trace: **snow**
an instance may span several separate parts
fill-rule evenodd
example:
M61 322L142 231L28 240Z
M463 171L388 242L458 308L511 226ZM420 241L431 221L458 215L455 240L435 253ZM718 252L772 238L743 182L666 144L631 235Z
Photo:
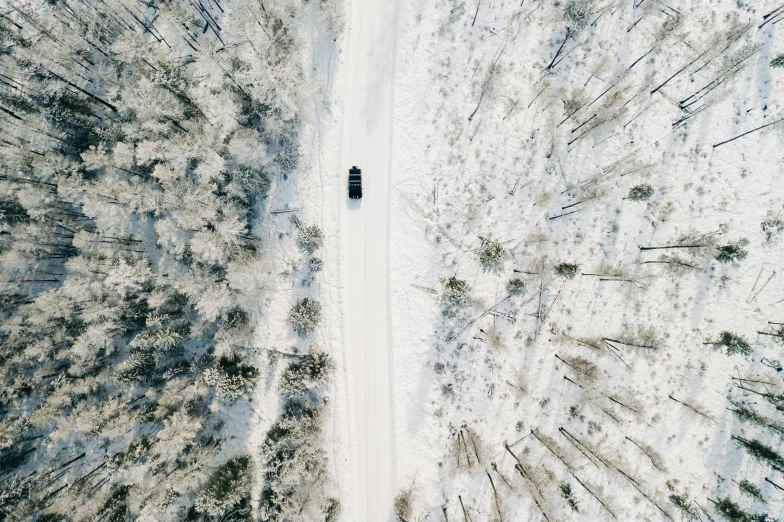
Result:
M212 464L243 453L257 457L270 427L280 415L284 366L305 353L327 353L336 361L331 382L317 384L324 399L323 445L331 476L302 476L305 497L339 497L344 521L390 522L396 493L411 491L413 512L405 520L538 521L679 520L673 494L719 521L711 502L727 496L749 511L783 517L782 474L742 450L732 437L756 439L781 452L782 412L761 394L784 395L783 375L775 369L783 348L771 325L784 324L783 242L781 166L783 69L769 66L783 49L778 26L762 17L776 7L772 0L683 0L673 5L657 0L352 0L346 3L293 1L299 54L271 75L260 74L254 93L298 79L296 93L280 88L285 118L267 123L265 140L286 133L285 124L297 122L298 152L259 148L257 131L239 130L222 142L232 158L250 169L296 159L296 171L275 178L252 231L261 241L264 257L229 256L245 232L238 208L219 204L207 183L227 166L213 150L197 168L200 184L183 183L184 161L203 145L186 137L87 150L84 167L92 171L110 159L119 167L165 159L153 171L165 195L117 173L104 175L90 187L142 212L171 208L153 224L161 250L149 264L118 261L101 282L119 296L133 294L159 273L192 297L203 320L214 321L237 303L248 309L256 327L252 333L215 335L216 356L235 352L263 371L248 401L212 402L227 436L219 449L204 448L205 467L170 478L192 494ZM126 405L116 398L99 403L80 402L51 435L49 455L70 453L84 433L105 422L110 454L127 447L127 426L109 414ZM59 188L114 235L142 234L152 252L153 225L115 211L74 177ZM232 115L207 89L224 83L219 60L210 58L199 88L211 128L202 129L207 143L237 125ZM161 455L172 459L208 425L180 412L160 424ZM88 288L69 278L62 294L40 295L37 305L47 312L9 327L36 328L63 313L62 298L80 301ZM174 100L149 84L132 98L139 117L154 127L160 114L181 115ZM286 320L292 305L305 297L319 301L322 319L314 331L294 332ZM188 244L200 260L227 265L225 281L175 268L174 260ZM109 340L113 324L87 329L73 353L88 360ZM258 34L248 7L225 2L224 28ZM246 390L213 367L196 377L228 399ZM467 282L469 300L444 314L443 282L453 277ZM728 355L713 344L727 330L749 341L753 353ZM158 406L174 410L197 394L172 380ZM732 264L717 261L715 246L742 242L748 257ZM355 165L363 170L364 199L347 199L347 169ZM298 243L298 229L315 226L323 230L323 245ZM40 207L41 191L27 187L14 192L26 208ZM162 325L133 343L175 343ZM736 485L745 479L760 487L767 504L743 495ZM6 263L21 274L28 272L26 257L9 249ZM755 424L730 411L740 403L768 419ZM237 195L261 179L250 170L229 189ZM252 501L257 507L265 471L256 464ZM40 408L28 420L43 427L57 410ZM76 388L55 388L46 408L53 408ZM84 258L67 265L72 274L95 272ZM642 202L628 197L643 182L654 192ZM74 240L85 251L97 238L84 230ZM507 283L523 278L527 291L510 296ZM156 25L167 34L178 24L166 13ZM497 264L480 262L489 244L498 251ZM30 345L24 353L43 359L47 346ZM564 263L580 265L572 278L555 268ZM84 469L104 458L92 445ZM252 37L241 56L257 61ZM140 520L163 516L149 503ZM311 260L323 261L323 271L311 271ZM136 356L119 370L145 363ZM169 297L150 295L150 306ZM157 483L139 483L156 494Z
M729 410L728 395L777 420L781 414L759 396L737 389L731 377L769 381L780 394L782 377L761 361L781 358L781 345L755 333L782 319L781 239L767 241L759 223L780 215L784 194L779 180L782 131L774 126L717 148L712 145L780 118L782 71L768 67L782 44L770 25L758 31L763 15L777 7L773 2L682 2L672 6L682 13L677 29L655 44L674 11L660 2L596 2L589 23L565 48L569 55L550 72L544 70L565 37L564 7L568 2L400 2L393 131L389 260L397 489L414 487L414 520L464 519L458 495L473 520L498 519L488 472L498 488L506 520L543 520L536 498L552 520L609 520L613 519L531 433L554 440L578 477L610 505L620 521L681 519L668 497L676 493L706 508L713 519L720 520L708 499L729 496L749 511L782 516L781 494L765 478L781 484L782 476L747 455L729 436L744 433L778 449L781 440L774 431L742 422ZM691 231L714 236L719 245L748 238L748 257L736 265L719 263L709 254L695 262L700 268L675 274L652 262L668 251L641 251L638 246L668 245ZM620 345L614 351L629 369L605 347L595 352L569 338L615 338L636 327L653 327L661 343L655 351ZM441 316L440 279L455 275L469 282L474 305L455 321ZM499 240L514 253L499 276L481 271L477 259L482 237ZM714 79L748 49L756 51L738 70L686 113L676 104ZM708 345L724 329L742 334L755 348L752 357L728 356ZM615 469L587 460L558 429L567 429L637 481L639 489ZM555 357L581 356L599 367L599 377L592 383ZM762 489L767 505L742 497L734 481L746 478ZM656 192L648 203L624 199L633 185L650 183ZM650 445L662 456L668 471L660 472L630 439ZM526 279L527 295L506 300L505 283L514 276ZM519 475L505 441L528 468L543 494ZM558 278L552 266L563 262L581 265L575 279ZM468 468L460 436L477 438L479 449ZM570 510L558 489L562 481L570 484L581 511ZM568 119L567 102L589 103L618 82L602 99ZM650 92L707 50L711 51L656 93ZM710 421L670 397L706 410ZM740 36L727 50L725 37L734 29ZM630 70L629 65L654 47L649 57ZM481 315L499 302L498 315ZM590 181L600 189L594 193L582 186ZM693 113L686 126L672 124Z
M348 520L389 520L394 493L395 459L393 434L390 354L391 342L388 269L389 205L391 157L391 124L396 36L396 2L371 1L353 1L349 8L342 95L344 102L342 128L340 195L333 203L340 206L343 259L342 283L344 287L348 391L351 404L351 499ZM348 200L346 185L348 169L355 165L363 171L363 200Z

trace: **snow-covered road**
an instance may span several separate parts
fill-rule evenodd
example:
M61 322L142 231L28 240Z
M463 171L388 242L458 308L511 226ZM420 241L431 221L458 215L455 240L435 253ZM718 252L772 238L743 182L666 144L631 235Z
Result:
M394 0L354 0L349 8L344 69L344 115L342 133L341 166L345 185L349 166L356 165L362 169L364 193L362 201L348 200L345 187L337 204L341 206L341 237L343 257L342 275L346 308L346 333L351 425L351 492L353 496L347 519L358 522L385 522L391 519L395 469L390 352L391 340L388 278L390 173L391 159L391 119L394 77L397 5Z

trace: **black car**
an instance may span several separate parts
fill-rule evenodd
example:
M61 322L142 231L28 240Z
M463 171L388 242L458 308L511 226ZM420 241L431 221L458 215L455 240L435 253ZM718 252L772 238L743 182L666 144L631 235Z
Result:
M362 188L361 169L354 166L349 170L348 187L348 194L350 199L362 199Z

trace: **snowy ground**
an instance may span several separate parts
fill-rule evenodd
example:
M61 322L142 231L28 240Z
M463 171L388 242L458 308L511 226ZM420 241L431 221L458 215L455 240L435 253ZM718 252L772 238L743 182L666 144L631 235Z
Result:
M727 144L714 145L781 118L781 72L768 64L783 49L773 24L758 28L775 3L714 2L592 2L588 19L558 52L569 28L581 25L565 17L566 2L469 2L453 1L401 3L395 84L390 261L397 489L414 489L414 520L463 520L463 508L473 520L680 520L671 496L682 496L703 519L721 520L710 501L727 496L751 512L782 516L781 492L765 478L782 486L784 476L745 453L730 437L755 438L776 449L781 444L777 431L738 420L727 397L777 422L782 413L757 394L739 389L740 378L765 382L752 389L781 394L781 375L762 362L781 358L781 344L757 331L770 332L768 321L784 323L781 240L760 228L783 210L780 173L782 129L774 125ZM746 239L747 258L737 263L718 263L710 246L679 256L695 268L656 263L668 250L643 251L638 247L672 245L690 233L721 245ZM439 279L455 275L468 282L474 302L461 318L442 317ZM512 254L498 275L483 272L477 261L483 238L500 240ZM744 336L755 352L749 356L728 356L710 345L724 329ZM603 342L602 338L630 341L641 327L649 329L651 349ZM632 186L648 183L656 190L648 202L626 200ZM745 479L760 487L767 504L742 495L736 484ZM527 293L507 300L506 282L513 277L525 278ZM596 366L596 373L580 374L562 360L578 356ZM580 265L574 280L555 275L553 265L566 262ZM560 488L568 484L579 511L570 508ZM525 479L505 443L521 462ZM653 461L639 447L652 448ZM499 302L494 314L481 315Z

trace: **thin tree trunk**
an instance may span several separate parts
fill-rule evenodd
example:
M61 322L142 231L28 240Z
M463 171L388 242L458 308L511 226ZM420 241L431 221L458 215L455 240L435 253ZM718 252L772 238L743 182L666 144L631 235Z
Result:
M458 495L459 501L460 504L464 515L464 518L465 522L470 522L470 518L468 515L463 503L462 498L460 495Z
M714 149L720 146L731 142L745 136L757 131L776 124L780 122L784 119L780 119L773 122L756 128L741 134L732 138L719 143L713 145Z
M648 247L639 246L638 248L642 251L652 250L665 249L689 248L706 248L708 245L672 245L668 246Z
M499 517L499 521L502 522L504 521L503 515L500 506L498 497L498 493L493 480L491 476L487 470L485 470L492 487L496 510Z

